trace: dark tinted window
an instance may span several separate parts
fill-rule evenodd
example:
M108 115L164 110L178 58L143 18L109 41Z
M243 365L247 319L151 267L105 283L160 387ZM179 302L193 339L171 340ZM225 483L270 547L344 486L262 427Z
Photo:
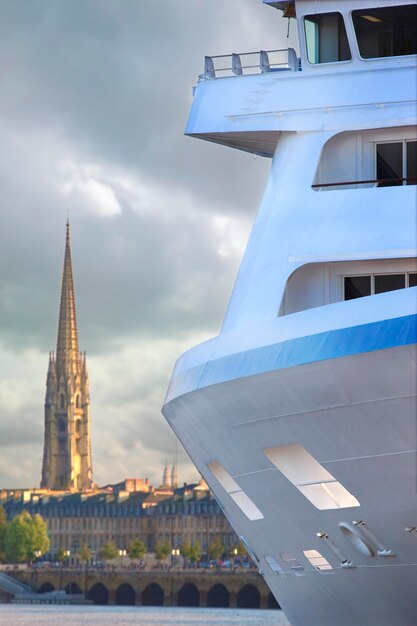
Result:
M386 183L380 182L379 186L403 185L401 180L403 176L403 142L393 142L391 143L387 143L377 144L377 178L379 181L386 180Z
M409 287L413 287L417 286L417 273L411 273L413 274L409 274Z
M371 293L371 276L356 276L354 277L345 277L344 281L345 293L345 300L348 300L370 295Z
M310 15L305 17L305 31L308 61L313 64L351 60L351 56L343 16L339 13L326 13Z
M360 53L363 58L373 58L417 54L417 6L412 4L407 6L397 6L382 8L376 8L356 10L352 12L353 21Z
M417 184L417 141L409 141L406 144L407 171L406 173L407 179L407 184Z
M376 294L405 288L405 274L390 274L386 275L375 275L375 292Z

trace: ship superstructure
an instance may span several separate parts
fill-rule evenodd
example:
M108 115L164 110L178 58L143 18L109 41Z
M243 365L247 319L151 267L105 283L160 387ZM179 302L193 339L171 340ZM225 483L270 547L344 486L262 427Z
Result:
M302 0L278 2L263 0L297 23L300 53L290 49L207 57L196 89L185 133L272 159L271 172L219 336L183 354L175 367L163 412L250 551L293 626L414 626L417 622L417 369L417 141L416 120L417 2L401 0Z

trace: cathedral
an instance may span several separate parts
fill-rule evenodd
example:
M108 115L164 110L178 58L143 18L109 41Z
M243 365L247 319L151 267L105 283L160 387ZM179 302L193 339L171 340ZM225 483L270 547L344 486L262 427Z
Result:
M56 353L50 353L46 385L45 412L44 448L41 487L52 490L63 491L85 491L93 489L90 431L90 408L88 375L85 353L79 352L70 242L70 227L67 221L66 230L66 237Z

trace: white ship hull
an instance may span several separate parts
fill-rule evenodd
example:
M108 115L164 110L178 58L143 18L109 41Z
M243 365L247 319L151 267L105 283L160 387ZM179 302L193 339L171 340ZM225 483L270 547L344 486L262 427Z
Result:
M405 531L417 522L416 454L417 422L416 315L402 315L397 318L337 331L339 335L334 343L330 332L299 340L305 346L314 341L320 353L329 356L343 344L347 355L281 367L282 343L257 348L207 361L194 389L189 388L196 379L196 365L177 372L170 388L188 390L172 398L169 391L164 414L212 489L234 527L249 545L267 582L293 626L414 626L417 622L417 534ZM266 457L263 450L294 442L300 444L358 499L360 507L325 510L317 510ZM263 519L250 521L211 474L207 466L214 460L226 460L227 471L236 479L244 492L262 513ZM362 555L340 531L339 523L351 524L361 518L378 539L394 556ZM306 550L318 550L331 566L331 570L319 571L303 556ZM265 557L280 561L279 555L289 553L295 556L297 564L282 565L281 573L274 573ZM211 385L209 367L226 379L233 375L233 368L241 368L242 376ZM400 293L402 312L408 313L416 294ZM267 352L270 370L247 376L244 370L263 369L262 352ZM340 557L317 535L325 532L340 553ZM370 333L372 338L364 352L353 352ZM297 348L293 339L287 349L293 353ZM378 348L391 343L403 343L395 347ZM221 352L220 345L211 352ZM347 568L341 556L351 565Z
M213 61L206 59L205 72L197 87L186 133L273 158L270 178L245 254L219 337L194 348L178 360L162 411L215 495L238 534L243 538L292 626L415 626L417 622L417 258L416 180L411 171L417 148L416 115L416 54L405 50L400 57L382 50L380 58L363 60L355 38L367 33L373 46L375 24L387 24L396 10L406 32L405 16L417 16L412 0L295 1L300 39L302 72L293 60L286 70L273 72L260 53L260 75L242 75L239 55L231 55L233 77L217 79ZM334 63L312 64L306 46L305 19L315 31L316 43L337 24L346 24L350 57L333 59ZM404 168L396 178L384 169L392 147L396 145ZM366 284L368 291L349 294L349 284ZM292 2L263 1L293 11ZM355 32L352 9L363 29Z

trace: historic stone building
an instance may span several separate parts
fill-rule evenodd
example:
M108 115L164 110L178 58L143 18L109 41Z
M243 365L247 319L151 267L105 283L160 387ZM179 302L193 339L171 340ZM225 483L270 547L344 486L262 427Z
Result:
M157 495L152 489L131 492L123 489L109 489L107 493L103 491L89 494L77 493L36 493L32 491L0 492L0 501L9 519L25 510L32 514L40 514L46 521L51 542L50 553L51 558L59 548L69 551L75 559L81 545L86 542L96 559L101 547L110 540L120 550L127 550L134 539L142 539L148 552L152 552L156 542L166 543L171 549L179 549L186 543L191 544L199 542L204 553L215 539L221 540L226 552L239 541L237 537L205 483L196 484L185 485L168 495Z
M71 257L69 224L67 221L65 250L56 353L50 353L46 387L44 447L41 487L52 490L88 491L93 487L90 433L90 408L88 375L85 354L79 352L74 288Z
M196 485L187 485L174 491L173 496L160 502L153 512L157 519L155 540L167 544L173 548L180 548L185 544L191 545L199 542L203 553L207 553L209 546L216 540L220 541L224 547L226 553L234 546L238 544L239 540L214 497L204 481Z

